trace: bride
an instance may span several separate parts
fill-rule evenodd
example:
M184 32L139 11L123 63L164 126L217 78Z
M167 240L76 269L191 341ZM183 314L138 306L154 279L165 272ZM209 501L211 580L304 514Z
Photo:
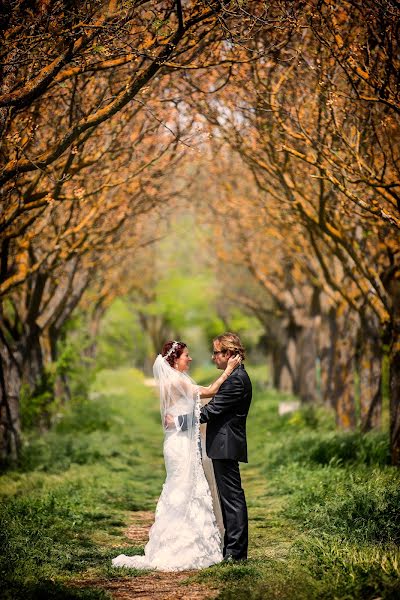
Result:
M217 494L214 486L212 497L202 464L199 417L200 413L200 398L212 398L230 374L240 363L240 356L231 357L225 370L216 381L207 387L197 386L187 373L191 360L186 343L170 340L163 347L162 354L158 355L153 367L154 376L159 388L161 416L165 434L163 449L167 476L156 509L155 520L149 532L149 540L145 547L145 556L132 556L120 555L112 560L112 566L167 571L178 571L204 568L222 561L221 538L214 511L219 510ZM188 428L181 432L178 425L175 429L169 429L164 426L166 413L174 416L187 415ZM212 471L212 462L207 460L207 469ZM213 472L209 473L209 479L213 487Z

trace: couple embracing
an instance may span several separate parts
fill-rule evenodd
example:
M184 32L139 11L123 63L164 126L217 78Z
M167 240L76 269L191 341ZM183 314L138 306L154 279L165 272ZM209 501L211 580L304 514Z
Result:
M244 349L237 334L225 333L214 339L212 356L216 367L224 372L208 387L198 386L187 374L192 359L185 343L177 341L166 342L153 367L155 379L159 387L161 415L164 428L164 457L167 476L157 505L154 523L150 530L144 556L119 556L112 561L113 566L166 571L178 571L204 568L220 562L247 559L248 523L246 500L241 484L239 462L247 462L246 420L252 396L251 382L242 362L245 357ZM206 423L205 445L201 433Z

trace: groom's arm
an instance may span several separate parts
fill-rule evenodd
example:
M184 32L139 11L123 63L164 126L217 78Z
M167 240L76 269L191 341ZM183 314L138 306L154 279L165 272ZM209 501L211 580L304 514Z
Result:
M189 424L189 415L185 414L187 415L181 415L177 417L174 419L176 427L178 431L186 431L188 428ZM193 416L191 415L190 415L191 418Z
M201 408L200 417L200 423L206 423L213 420L226 412L228 412L240 402L244 391L244 386L240 377L231 377L225 381L217 393L210 402Z
M168 429L175 429L178 431L186 431L189 426L190 420L193 421L193 416L192 414L187 414L174 417L171 415L167 414L165 418L164 426Z

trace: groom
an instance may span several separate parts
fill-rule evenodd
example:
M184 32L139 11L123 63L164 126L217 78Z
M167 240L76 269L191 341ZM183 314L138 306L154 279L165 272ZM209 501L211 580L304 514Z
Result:
M206 447L207 455L212 459L220 500L225 532L223 553L225 562L247 559L248 539L248 517L245 496L241 484L239 462L247 462L246 420L252 397L252 384L242 363L231 374L221 386L217 393L208 404L201 408L200 423L207 423ZM218 369L225 370L230 356L239 354L244 361L245 352L238 335L231 333L225 333L214 338L212 358ZM179 429L186 429L185 416L177 417Z

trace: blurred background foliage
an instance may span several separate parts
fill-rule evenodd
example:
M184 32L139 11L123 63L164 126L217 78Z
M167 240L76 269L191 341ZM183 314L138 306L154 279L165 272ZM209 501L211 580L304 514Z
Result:
M241 337L252 364L264 364L267 378L266 355L260 344L264 329L258 319L247 312L225 295L225 283L219 283L213 268L216 258L201 228L197 226L191 212L184 210L175 213L173 236L166 235L152 245L151 256L155 259L149 264L142 289L135 285L129 294L116 297L103 311L93 333L88 315L90 304L83 310L77 310L64 326L63 333L58 342L57 360L51 363L33 390L25 385L21 397L21 414L23 429L48 427L66 402L80 403L87 399L91 383L99 370L126 367L138 368L151 378L154 358L168 339L179 339L187 342L195 366L211 365L212 338L224 331L236 331Z

